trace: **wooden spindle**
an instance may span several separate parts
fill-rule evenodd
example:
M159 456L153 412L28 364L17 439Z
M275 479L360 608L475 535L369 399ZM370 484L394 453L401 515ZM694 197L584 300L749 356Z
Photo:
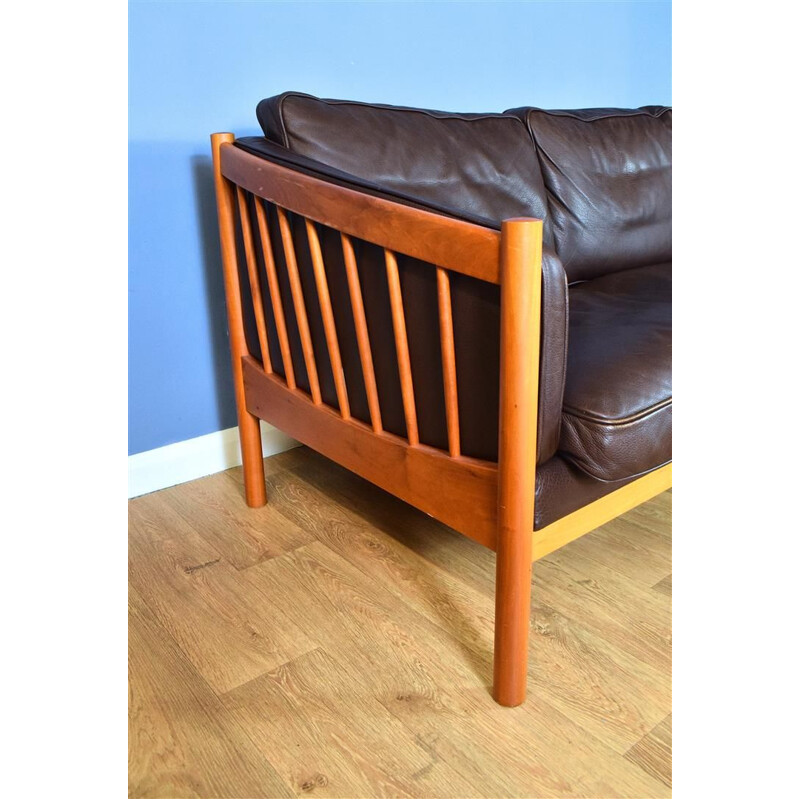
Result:
M379 433L383 430L377 386L367 325L360 282L354 250L350 237L342 232L341 237L349 291L354 318L356 335L372 427L375 432Z
M393 326L397 356L402 398L406 423L408 443L412 446L419 444L419 439L407 334L397 260L394 252L388 249L384 249L389 290Z
M314 404L321 405L322 401L316 365L304 298L298 269L290 224L283 208L276 206L279 221L291 291L311 393Z
M460 435L454 338L453 327L452 306L449 275L445 269L437 267L437 281L441 352L442 358L444 391L448 438L449 454L454 457L460 456Z
M350 419L350 410L344 372L341 357L325 267L318 235L314 222L305 219L306 227L323 324L339 407L340 413L343 419Z
M296 383L291 352L276 267L263 202L256 198L256 213L272 306L284 368L287 385L291 390L296 387Z
M269 374L273 372L269 353L265 318L257 264L245 192L241 187L236 186L241 227L244 243L246 261L260 347L262 355L262 362L265 372Z

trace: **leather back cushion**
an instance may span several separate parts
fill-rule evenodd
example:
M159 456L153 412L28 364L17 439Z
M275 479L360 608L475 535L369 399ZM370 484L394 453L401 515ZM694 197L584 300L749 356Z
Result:
M671 108L650 106L639 109L586 109L571 111L547 111L529 107L513 109L505 113L525 121L536 145L548 196L549 216L547 227L570 281L582 280L629 268L671 261Z
M525 125L512 116L499 114L458 114L337 100L324 100L300 93L288 92L262 101L257 106L257 115L266 137L296 152L375 183L389 190L395 189L423 200L498 222L508 217L527 216L543 218L546 210L545 190L538 162Z

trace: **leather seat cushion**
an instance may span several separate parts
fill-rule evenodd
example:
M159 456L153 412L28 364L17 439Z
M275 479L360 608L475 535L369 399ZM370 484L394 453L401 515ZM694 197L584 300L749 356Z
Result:
M672 402L671 369L671 262L623 271L569 286L569 339L561 434L559 453L589 475L602 481L619 481L647 472L671 461L671 420Z
M610 482L597 480L589 476L563 457L556 455L545 463L537 466L536 474L534 530L539 530L630 483L632 479Z

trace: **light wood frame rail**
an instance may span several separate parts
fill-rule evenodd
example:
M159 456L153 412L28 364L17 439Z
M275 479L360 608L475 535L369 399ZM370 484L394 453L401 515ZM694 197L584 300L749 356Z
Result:
M533 532L541 288L542 221L533 219L506 219L500 232L339 186L257 157L233 145L234 134L220 133L211 136L231 351L247 503L254 508L267 503L258 419L263 419L312 448L496 552L496 593L494 698L507 707L523 703L526 687L532 562L671 486L671 465L655 471L539 531ZM500 285L500 405L498 463L462 456L450 283L451 272ZM447 448L443 451L420 442L397 253L430 263L436 272ZM403 438L384 429L353 239L361 239L383 248L406 434ZM315 223L338 230L370 420L369 424L352 417L329 289L327 270ZM303 220L338 408L324 403L294 243L287 211ZM265 202L277 207L276 239L282 243L289 290L310 391L298 387ZM247 273L261 359L248 350L240 273ZM273 371L262 297L269 294L284 376ZM255 250L260 249L267 285L262 286ZM238 240L245 257L240 271Z

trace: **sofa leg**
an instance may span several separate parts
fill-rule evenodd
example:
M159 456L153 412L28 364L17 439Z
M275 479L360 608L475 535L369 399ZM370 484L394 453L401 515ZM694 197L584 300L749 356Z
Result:
M526 698L531 588L531 532L529 524L525 530L518 530L503 547L498 547L496 565L496 589L494 667L494 698L500 704L506 706L519 706Z
M526 694L531 582L532 534L534 516L540 315L542 224L539 220L514 219L503 221L501 237L501 282L500 403L498 467L498 507L494 676L494 697L502 706L516 706L523 702Z
M235 209L232 184L222 175L220 160L221 146L231 144L235 138L232 133L214 133L211 137L214 176L229 332L234 387L236 399L239 433L243 466L246 502L249 507L261 507L267 502L259 420L247 411L242 365L242 359L248 352L244 327L237 257Z
M246 501L248 506L254 508L264 506L267 501L262 451L260 424L258 419L250 414L245 410L241 410L239 417L239 431L243 468Z

